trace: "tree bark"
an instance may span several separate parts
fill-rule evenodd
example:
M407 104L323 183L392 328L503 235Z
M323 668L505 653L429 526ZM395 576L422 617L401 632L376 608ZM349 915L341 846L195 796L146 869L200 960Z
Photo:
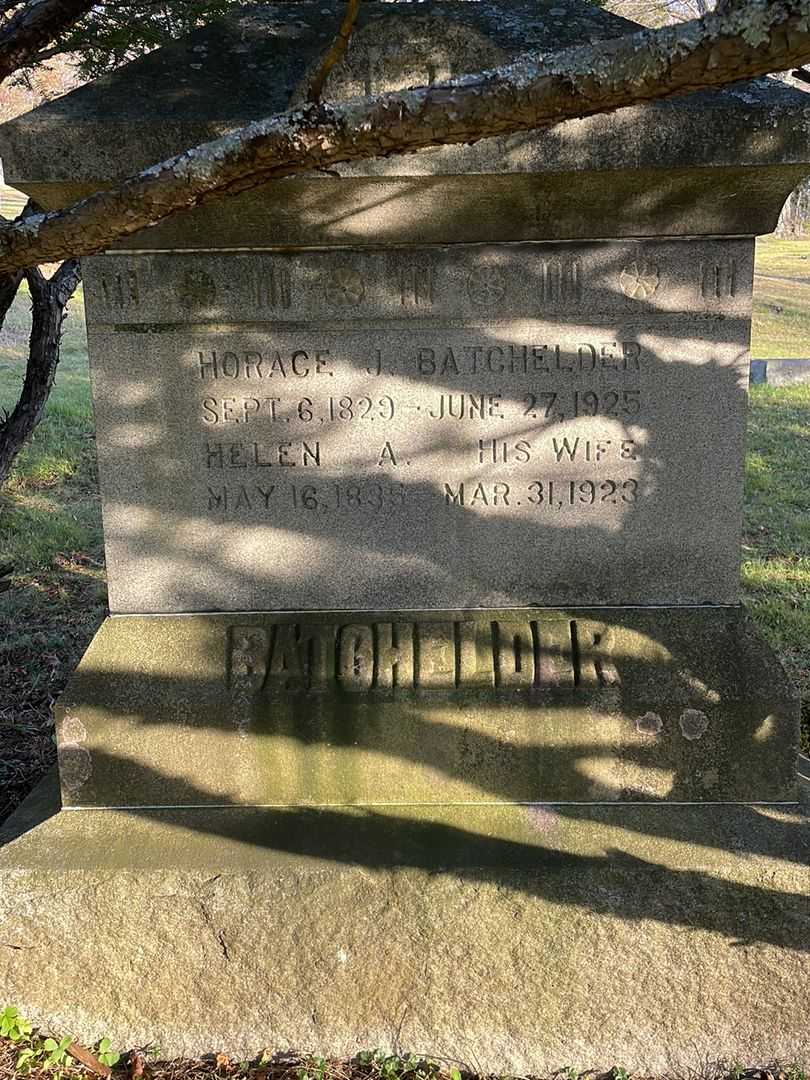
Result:
M63 31L71 26L92 7L95 0L31 0L0 27L0 82L19 68L28 65L38 53Z
M8 226L0 235L0 273L69 256L90 254L177 211L255 187L271 179L351 161L412 151L435 145L474 142L483 137L547 127L567 118L580 117L785 69L810 60L810 0L751 0L728 13L562 51L539 61L527 60L441 84L337 103L311 104L265 119L183 153L69 207Z
M62 328L67 303L74 292L80 280L79 260L71 259L62 264L51 279L46 279L38 268L28 269L25 273L32 299L32 325L26 374L22 391L16 406L0 425L0 487L6 481L15 458L41 419L52 387L59 360Z
M359 12L360 0L348 0L343 20L336 36L331 46L311 81L306 99L312 103L318 103L321 99L324 86L329 74L345 53Z

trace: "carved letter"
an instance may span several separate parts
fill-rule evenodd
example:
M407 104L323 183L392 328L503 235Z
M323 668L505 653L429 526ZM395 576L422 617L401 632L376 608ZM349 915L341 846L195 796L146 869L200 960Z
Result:
M374 649L372 629L368 626L351 624L341 627L338 654L338 672L341 685L347 691L355 693L369 690L372 684L374 668Z

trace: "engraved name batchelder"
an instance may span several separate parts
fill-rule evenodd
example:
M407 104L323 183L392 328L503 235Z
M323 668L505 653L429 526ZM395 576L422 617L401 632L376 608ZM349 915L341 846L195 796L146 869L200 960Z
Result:
M601 623L585 620L511 618L491 621L469 619L324 623L280 623L270 626L236 625L229 628L227 666L229 685L240 692L247 686L254 695L343 691L349 694L401 691L530 691L545 688L594 689L619 685L620 677L611 654L612 630Z

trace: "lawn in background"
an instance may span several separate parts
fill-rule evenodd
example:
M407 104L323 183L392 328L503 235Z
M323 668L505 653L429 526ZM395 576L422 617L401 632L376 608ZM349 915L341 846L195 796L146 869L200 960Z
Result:
M752 335L752 356L759 359L798 358L810 358L810 241L783 240L767 237L757 240Z
M810 384L787 387L756 386L751 388L748 425L742 575L745 601L763 633L781 658L802 698L803 747L810 752Z
M106 596L82 305L78 296L70 305L62 359L45 418L0 495L0 576L8 563L13 573L0 581L11 586L0 593L0 820L20 800L53 758L51 706L103 616ZM746 601L761 628L782 659L803 696L804 746L810 746L810 386L776 388L752 387L749 421L742 579ZM762 358L810 357L810 242L766 240L758 242L752 355ZM0 408L12 408L22 382L30 303L26 294L20 294L0 334Z

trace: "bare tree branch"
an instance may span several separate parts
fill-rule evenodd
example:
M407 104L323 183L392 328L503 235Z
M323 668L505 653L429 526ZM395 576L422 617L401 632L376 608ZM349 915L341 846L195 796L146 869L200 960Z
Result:
M619 107L729 83L810 61L810 0L751 0L732 12L562 51L538 61L527 60L441 84L329 104L308 105L259 121L171 158L67 208L15 223L0 232L0 273L70 255L88 255L175 212L226 195L234 195L273 179L344 162L413 151L430 146L473 142L484 137L547 127L565 119L613 110Z
M0 29L0 82L19 68L31 63L32 59L60 33L71 26L93 6L94 0L30 0L24 7L15 13Z
M78 260L73 259L63 262L51 279L46 279L38 268L29 268L24 272L32 297L32 323L25 379L19 400L13 411L0 424L0 487L6 479L16 456L40 421L52 387L60 355L61 335L66 306L81 279Z
M340 60L345 52L356 21L360 6L360 0L347 0L347 5L341 25L333 42L311 82L307 97L308 102L316 104L320 101L325 83L331 70Z

